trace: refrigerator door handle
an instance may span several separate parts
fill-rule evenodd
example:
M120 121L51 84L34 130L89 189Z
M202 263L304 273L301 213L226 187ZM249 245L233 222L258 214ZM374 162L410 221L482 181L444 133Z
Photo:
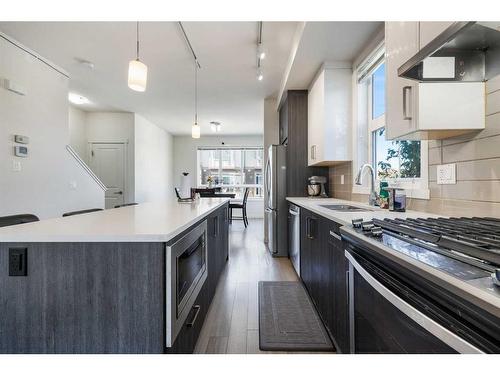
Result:
M265 181L266 187L265 187L267 198L267 203L268 205L273 202L270 202L270 187L271 183L270 178L270 160L268 159L266 164L265 175Z

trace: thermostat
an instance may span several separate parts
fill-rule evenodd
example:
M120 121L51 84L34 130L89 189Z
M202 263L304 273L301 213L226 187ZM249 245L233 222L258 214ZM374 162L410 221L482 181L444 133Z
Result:
M21 135L15 135L14 137L14 141L17 143L25 144L29 144L29 137Z
M27 157L28 155L28 148L25 146L15 146L14 148L14 152L15 156L22 157Z

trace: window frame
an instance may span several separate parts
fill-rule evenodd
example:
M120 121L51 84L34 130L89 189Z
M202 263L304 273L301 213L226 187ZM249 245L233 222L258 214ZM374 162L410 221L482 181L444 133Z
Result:
M380 49L385 47L382 43L370 53L366 59L354 69L353 78L353 100L354 104L353 109L354 116L353 147L353 181L352 194L369 194L368 179L365 179L365 183L361 186L355 184L354 180L358 172L357 168L362 164L358 158L359 154L358 149L360 143L358 140L362 126L357 114L359 109L358 106L361 101L366 105L367 116L364 119L368 134L364 134L367 138L367 160L363 161L373 166L376 171L374 164L375 157L374 152L374 145L373 132L385 126L385 113L374 119L373 118L373 73L385 62L385 58L380 59L370 64L365 62L374 60L373 56L380 53ZM405 189L409 198L430 199L430 191L428 185L428 141L421 140L421 155L420 178L399 178L387 179L390 187L400 187ZM364 71L370 71L361 81L357 81L362 69ZM376 190L380 185L380 179L376 175ZM360 88L366 89L366 94L360 93ZM387 106L387 90L386 92L386 108ZM360 99L360 95L363 95L363 99Z
M222 167L223 161L221 150L237 150L241 152L241 167L239 168L242 178L244 175L244 170L249 168L245 168L245 161L246 155L245 151L250 150L262 150L262 171L260 175L262 182L261 184L214 184L213 187L238 188L247 188L245 187L260 189L263 195L264 183L263 184L264 163L264 148L261 146L236 146L233 145L229 146L197 146L197 164L196 185L199 187L208 187L208 183L201 183L201 162L200 151L207 150L217 150L219 153L218 177L222 177L222 171L225 169ZM263 200L263 196L249 196L248 200Z

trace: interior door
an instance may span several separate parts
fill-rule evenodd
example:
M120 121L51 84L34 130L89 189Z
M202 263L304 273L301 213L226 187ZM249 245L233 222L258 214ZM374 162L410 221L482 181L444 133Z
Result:
M112 208L117 205L124 204L125 182L125 167L126 163L125 146L123 143L92 143L90 149L90 167L107 188L105 195L105 208Z

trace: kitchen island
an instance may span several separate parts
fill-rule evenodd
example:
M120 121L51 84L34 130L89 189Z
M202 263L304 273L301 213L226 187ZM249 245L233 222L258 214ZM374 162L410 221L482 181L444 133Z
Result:
M0 228L0 353L187 353L192 352L219 278L228 257L228 221L227 210L229 198L202 199L192 203L180 203L173 201L162 203L148 203L9 227Z

